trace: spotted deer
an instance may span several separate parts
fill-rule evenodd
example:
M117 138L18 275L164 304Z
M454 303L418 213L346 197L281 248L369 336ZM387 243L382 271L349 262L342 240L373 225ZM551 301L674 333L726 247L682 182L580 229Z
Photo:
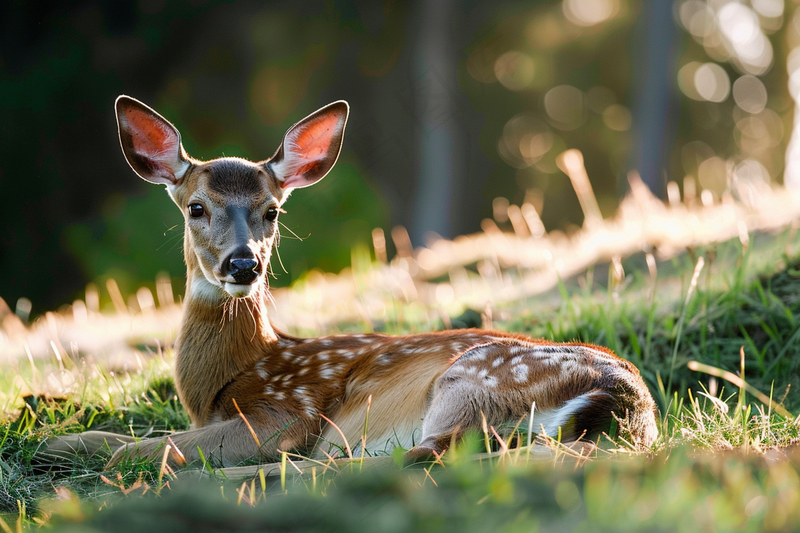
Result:
M268 264L278 236L278 219L291 192L317 183L331 170L339 156L350 106L344 101L330 103L289 128L273 157L257 163L229 156L202 163L184 151L178 129L151 108L130 97L120 96L115 103L122 151L133 170L147 182L164 185L185 218L184 254L188 273L183 316L176 348L176 386L194 427L171 435L168 442L184 456L173 455L173 462L198 460L202 454L224 465L235 465L249 458L274 459L282 450L309 453L361 442L368 408L369 420L364 448L357 445L354 453L376 453L402 446L411 460L443 453L454 439L483 425L515 424L529 416L535 403L533 428L566 441L598 436L618 421L632 444L644 448L657 438L656 406L636 367L604 348L580 343L557 343L501 332L472 329L397 336L372 333L301 339L275 330L269 320ZM167 437L146 439L124 445L112 456L112 465L125 456L162 457Z

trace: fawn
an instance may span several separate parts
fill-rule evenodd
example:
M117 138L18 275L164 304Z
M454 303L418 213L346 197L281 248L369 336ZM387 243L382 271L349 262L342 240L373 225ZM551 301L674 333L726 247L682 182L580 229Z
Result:
M618 420L629 441L642 448L651 445L658 436L655 403L635 366L604 348L580 343L556 343L505 333L472 329L400 336L377 334L337 335L318 338L298 338L276 331L269 322L267 268L278 233L277 220L291 192L322 180L338 159L350 106L344 101L330 103L289 128L273 157L257 163L229 156L205 162L190 158L182 147L179 130L155 111L131 97L121 96L115 101L121 146L128 163L142 179L164 186L185 217L184 247L187 276L184 315L177 342L176 383L180 398L193 422L193 429L170 435L174 463L193 462L203 456L229 466L250 458L274 459L282 450L308 453L334 446L361 442L370 397L367 443L355 454L405 448L409 461L441 454L464 432L481 428L483 418L488 425L513 424L530 415L535 401L534 428L553 436L560 433L565 442L598 435ZM155 458L162 456L167 437L146 439L121 446L112 457L111 465L127 455Z

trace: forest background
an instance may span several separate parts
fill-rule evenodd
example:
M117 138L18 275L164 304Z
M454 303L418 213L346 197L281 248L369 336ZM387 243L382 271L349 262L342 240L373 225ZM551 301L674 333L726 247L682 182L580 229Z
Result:
M378 2L351 0L250 2L124 0L113 2L4 2L0 10L0 184L5 201L0 216L0 296L21 314L39 314L81 297L87 283L116 279L126 295L166 271L182 287L181 218L159 190L138 179L126 164L118 146L112 103L118 94L129 94L153 106L180 129L187 152L202 160L225 155L260 160L271 156L289 125L336 98L350 101L352 112L340 163L328 179L290 204L280 253L284 266L273 285L286 285L313 267L336 272L349 264L352 247L371 243L371 229L405 225L415 245L477 231L498 197L535 206L548 230L574 231L584 221L577 197L555 160L566 148L580 148L603 215L611 215L628 188L628 171L637 170L656 195L665 198L667 181L718 198L736 181L800 183L789 161L795 110L792 75L797 67L800 24L794 3L781 0L638 1L625 0Z

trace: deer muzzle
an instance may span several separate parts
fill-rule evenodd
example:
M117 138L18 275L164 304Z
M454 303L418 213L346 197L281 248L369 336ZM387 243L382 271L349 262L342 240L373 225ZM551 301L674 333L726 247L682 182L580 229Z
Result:
M260 272L259 263L256 259L248 258L237 258L233 259L230 259L228 268L229 274L234 279L237 284L251 284L257 279Z
M221 269L222 279L221 279L224 290L231 296L235 298L248 297L254 292L256 283L263 271L262 264L248 246L241 246L235 250L222 262Z

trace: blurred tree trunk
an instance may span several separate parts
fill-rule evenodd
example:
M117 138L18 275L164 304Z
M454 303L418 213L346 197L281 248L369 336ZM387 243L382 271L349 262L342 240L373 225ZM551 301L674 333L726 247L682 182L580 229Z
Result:
M425 233L432 231L445 237L453 237L452 214L454 196L458 178L465 173L461 163L464 159L463 148L458 130L456 102L458 58L454 49L454 18L456 0L421 0L416 11L417 34L412 54L412 88L414 95L414 122L417 158L417 186L412 207L413 218L411 222L410 235L415 244L421 244Z
M635 41L640 47L635 54L635 71L634 134L634 148L632 156L631 168L639 171L642 179L657 197L663 198L666 187L665 173L668 166L667 160L679 103L674 92L676 74L674 55L677 42L677 29L673 20L673 2L669 0L643 0Z

